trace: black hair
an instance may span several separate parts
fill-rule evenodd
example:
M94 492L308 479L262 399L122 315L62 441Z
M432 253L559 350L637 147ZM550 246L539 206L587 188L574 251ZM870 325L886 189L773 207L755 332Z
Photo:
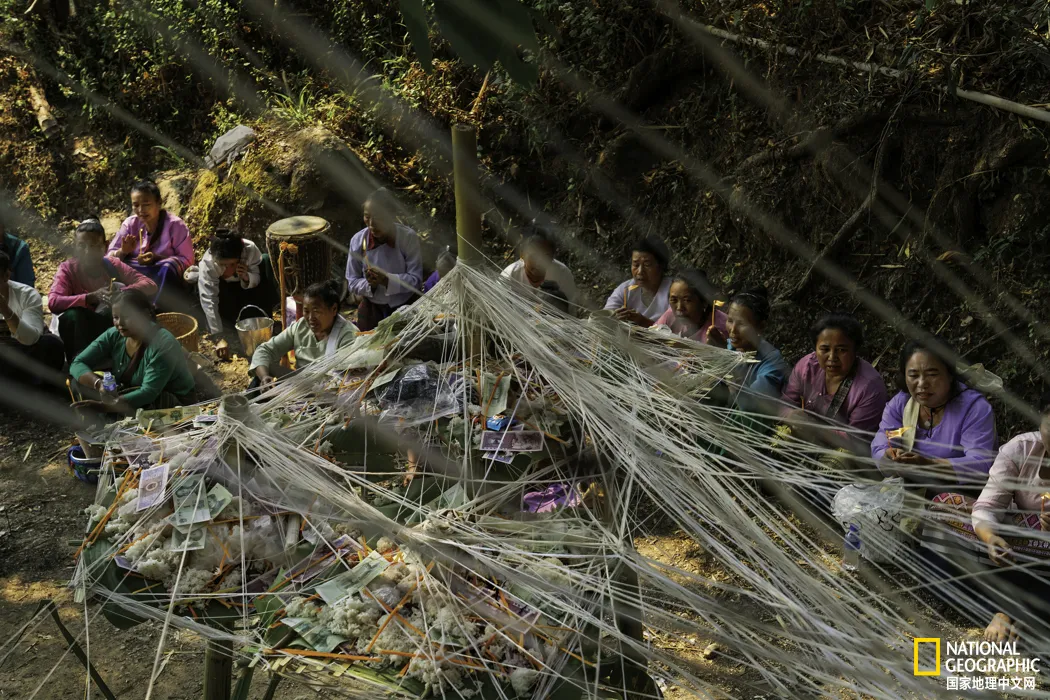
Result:
M939 346L934 348L933 344L918 340L909 340L903 347L900 353L897 373L895 379L896 386L902 391L907 391L906 372L906 366L911 357L919 352L926 352L942 363L945 367L950 379L952 388L952 398L956 395L955 387L961 380L956 364L952 357L957 353L941 338L933 336Z
M848 313L836 312L825 316L810 328L811 344L815 347L821 333L829 329L839 330L853 342L855 351L859 352L863 345L863 326Z
M230 229L217 229L209 247L210 251L215 258L220 259L240 258L244 248L244 242L239 233Z
M631 251L651 254L656 260L661 267L662 271L666 272L670 263L670 252L663 240L656 236L647 236L637 241L632 247Z
M342 295L341 282L332 279L312 284L305 290L304 297L312 297L320 300L328 307L340 305Z
M528 248L535 246L544 246L553 257L555 250L555 245L553 236L548 228L535 222L531 222L522 228L519 246L519 253L523 255Z
M11 258L6 251L0 250L0 274L6 273L10 273L11 269Z
M130 191L133 195L136 192L150 194L158 203L162 203L162 196L158 185L153 180L140 180L133 184Z
M140 311L152 320L156 318L156 310L149 298L142 291L135 289L123 289L116 294L112 303L113 308L124 305L129 305L136 310Z
M691 267L687 267L678 271L673 277L672 282L680 282L685 283L694 294L709 307L718 295L717 291L710 282L706 275L700 270Z
M730 303L744 306L750 310L756 322L763 323L768 320L771 313L771 308L768 290L763 286L756 286L758 287L747 288L735 294L732 298Z
M399 209L397 200L391 192L385 187L380 187L374 191L365 199L365 203L372 203L373 209L377 209L395 217Z
M75 229L74 235L82 233L90 233L100 236L105 242L106 232L97 215L92 214L84 218Z
M1050 389L1043 391L1038 404L1037 409L1041 415L1050 416Z

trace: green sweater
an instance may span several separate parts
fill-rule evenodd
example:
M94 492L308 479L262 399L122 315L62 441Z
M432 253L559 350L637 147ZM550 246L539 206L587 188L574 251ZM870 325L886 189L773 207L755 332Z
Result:
M195 384L182 347L171 333L155 325L151 342L146 348L144 355L132 376L130 385L138 388L122 396L123 400L136 409L150 405L165 391L184 398L193 391ZM125 340L113 326L107 330L78 355L70 366L70 372L74 379L110 363L112 373L119 381L132 359L126 352Z

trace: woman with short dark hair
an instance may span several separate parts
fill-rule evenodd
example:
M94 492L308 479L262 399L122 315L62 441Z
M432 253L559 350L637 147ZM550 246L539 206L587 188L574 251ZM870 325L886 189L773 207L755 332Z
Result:
M669 309L656 321L656 325L666 327L679 336L690 338L701 343L706 343L710 340L714 344L724 347L726 340L726 314L716 309L714 305L717 293L704 273L690 267L673 276L668 293Z
M810 416L872 433L878 428L888 397L882 378L870 363L858 356L863 347L863 328L853 317L839 312L824 317L810 329L810 336L814 351L804 357L795 365L782 395L784 402L800 410L794 417L802 419L802 412Z
M667 274L670 262L670 254L666 245L659 237L648 236L633 244L631 251L631 268L632 278L620 284L607 299L603 309L613 311L617 319L645 327L652 326L669 308L668 295L672 280Z
M900 391L886 406L879 428L871 445L871 455L884 473L903 476L910 481L981 489L985 481L995 455L996 443L995 423L992 408L983 395L962 383L950 350L941 342L929 344L913 340L906 344L900 354L897 380Z
M727 348L740 352L754 352L755 363L750 362L740 367L736 374L735 381L738 391L735 404L744 410L754 413L775 413L774 399L778 398L790 369L780 352L763 335L765 327L771 313L771 306L766 288L761 286L749 288L737 293L731 298L726 314Z
M341 296L341 285L335 279L316 283L307 288L304 295L303 316L275 337L257 347L252 357L249 371L253 376L250 388L272 382L289 371L280 365L280 360L289 352L294 350L297 370L321 359L352 343L358 330L339 315Z

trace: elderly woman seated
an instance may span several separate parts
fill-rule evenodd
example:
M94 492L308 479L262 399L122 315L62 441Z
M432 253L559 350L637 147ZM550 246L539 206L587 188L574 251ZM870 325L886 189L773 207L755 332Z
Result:
M669 308L668 295L672 279L666 274L670 261L670 253L665 243L659 237L651 236L638 241L631 249L631 270L632 278L620 284L607 299L603 309L614 312L617 319L644 327L652 326Z
M102 400L111 411L132 412L139 408L161 409L190 404L196 401L195 382L182 347L173 335L155 322L154 309L148 298L140 290L128 289L117 294L112 305L114 326L102 334L77 356L71 364L70 373L80 387L90 387L102 395ZM117 391L108 390L97 372L110 370L117 382Z
M694 269L686 269L674 276L668 292L669 309L660 316L655 325L659 327L666 327L679 336L690 338L701 343L706 343L710 340L714 344L724 347L726 343L726 315L714 307L717 293L704 274Z
M1026 628L1037 629L1043 638L1050 638L1050 586L1045 567L1050 561L1050 549L1046 547L1050 526L1050 428L1050 393L1044 393L1037 405L1040 421L1037 431L1019 434L1001 448L992 465L987 483L976 500L958 493L939 494L933 501L933 518L923 531L923 545L931 562L947 574L976 573L953 597L977 594L980 599L968 607L985 609L972 611L990 621L983 636L990 641L1008 641L1018 637L1020 620ZM1028 565L1023 569L1014 568L1019 564ZM1040 562L1041 569L1030 568Z
M249 371L253 376L250 388L273 382L279 377L291 372L279 363L291 351L295 351L296 367L300 369L327 356L352 343L356 335L356 328L338 315L341 293L339 281L330 280L309 286L304 294L303 316L275 337L260 345L253 354Z
M815 350L801 359L794 367L781 398L785 405L782 415L798 437L830 447L866 455L870 448L871 434L878 428L888 397L882 378L870 363L858 356L863 344L863 330L859 322L848 315L835 313L824 317L809 332ZM849 427L867 434L866 439L857 434L827 429L834 426Z
M948 487L976 492L984 485L995 454L996 444L995 422L992 408L984 396L961 382L950 350L942 343L932 344L909 341L900 354L897 382L901 391L887 404L878 430L871 445L871 454L881 471L888 476L901 476L909 482L935 487L934 495Z

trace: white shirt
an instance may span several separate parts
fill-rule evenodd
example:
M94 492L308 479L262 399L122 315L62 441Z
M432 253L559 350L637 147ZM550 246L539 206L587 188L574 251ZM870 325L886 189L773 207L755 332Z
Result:
M627 308L637 311L654 322L658 320L669 308L668 294L673 279L669 276L663 279L657 293L651 296L645 289L630 279L620 284L609 297L604 307L607 310L615 310Z
M28 346L34 345L39 339L44 331L43 309L42 298L35 288L9 280L7 301L12 311L19 319L18 326L14 336L20 344ZM5 318L0 313L0 319Z
M201 306L206 318L210 333L217 334L223 332L223 325L218 309L220 282L239 283L243 289L251 289L258 286L261 278L260 269L262 254L258 247L251 240L243 239L244 247L239 261L248 268L248 281L243 281L234 273L227 277L223 277L224 269L215 260L211 251L206 252L201 261L199 268L198 287Z
M556 283L572 307L578 304L578 295L573 275L567 266L555 259L548 266L544 282L551 282ZM525 285L535 288L527 277L525 271L525 264L523 260L519 259L505 268L500 275L512 279Z

